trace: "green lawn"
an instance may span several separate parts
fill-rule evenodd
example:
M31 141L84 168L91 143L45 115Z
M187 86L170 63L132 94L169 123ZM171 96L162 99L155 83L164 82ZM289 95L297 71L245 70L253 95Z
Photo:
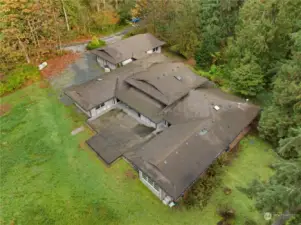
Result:
M110 224L139 225L170 224L207 225L216 224L220 219L216 213L217 204L228 203L237 211L236 224L242 225L245 217L253 218L261 224L265 223L261 214L255 211L253 204L246 196L238 191L236 187L245 185L255 177L267 178L272 172L267 166L274 161L275 157L271 150L264 151L270 147L259 139L251 136L243 140L243 149L229 167L225 168L223 183L214 193L208 206L202 211L198 209L185 210L181 208L170 209L164 205L147 190L140 181L128 175L134 173L130 166L123 160L116 162L111 168L107 168L97 157L97 156L83 144L93 134L86 128L84 132L72 137L69 132L83 124L84 118L79 117L72 108L66 108L57 99L56 95L49 89L41 89L37 85L33 85L1 99L1 103L8 103L12 105L11 111L0 118L1 132L0 143L1 147L0 214L0 224L73 224ZM222 191L225 186L232 188L232 194L226 196Z

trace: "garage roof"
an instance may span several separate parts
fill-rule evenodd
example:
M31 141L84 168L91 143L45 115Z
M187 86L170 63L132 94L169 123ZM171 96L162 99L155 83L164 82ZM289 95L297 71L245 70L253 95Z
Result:
M153 36L152 34L148 33L144 34L139 34L120 41L116 42L105 47L93 50L91 52L100 57L114 64L116 64L128 59L132 58L139 59L145 55L147 51L165 44L165 42L161 41Z

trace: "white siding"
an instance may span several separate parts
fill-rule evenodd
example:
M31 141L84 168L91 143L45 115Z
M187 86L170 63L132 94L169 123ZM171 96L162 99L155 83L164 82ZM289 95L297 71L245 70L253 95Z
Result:
M130 59L124 60L122 63L123 66L128 64L129 63L133 61L131 57Z
M122 110L127 114L137 120L139 120L139 116L138 113L127 105L121 102L119 102L119 105L118 103L117 108L121 109Z
M153 49L149 50L148 49L147 54L152 54L153 53Z
M156 184L156 189L154 186L154 182L152 181L148 182L150 181L147 179L151 179L145 174L143 174L143 172L139 170L139 177L142 183L150 189L148 190L151 190L153 194L154 194L161 200L162 200L162 196L161 193L163 192L160 187ZM146 177L148 178L145 178Z
M91 118L95 118L103 114L113 108L117 103L117 102L116 98L113 98L103 103L97 107L96 107L91 110Z
M140 115L140 118L143 124L147 125L145 126L156 128L156 124L146 117L142 115Z
M118 67L116 65L109 62L107 62L107 67L108 65L110 69L116 69Z
M155 128L157 127L156 123L153 122L149 119L136 111L127 105L123 103L121 103L117 106L130 116L132 117L140 123L146 126Z
M146 53L148 54L157 53L161 53L161 47L158 47L147 51Z
M107 66L111 69L116 69L116 65L109 62L102 58L98 56L97 57L97 61L101 67L105 68L105 66Z

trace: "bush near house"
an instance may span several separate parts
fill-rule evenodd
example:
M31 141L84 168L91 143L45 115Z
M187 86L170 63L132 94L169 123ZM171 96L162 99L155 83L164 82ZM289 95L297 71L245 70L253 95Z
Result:
M89 50L91 50L102 47L106 45L106 42L97 38L96 36L93 36L92 40L89 42L86 48Z
M216 160L216 162L211 165L206 172L192 187L188 192L186 196L184 197L183 202L187 208L194 207L196 206L201 208L202 210L208 203L208 202L214 191L220 184L221 180L221 176L220 175L222 171L223 162L222 158Z
M7 74L0 83L0 96L5 95L3 94L9 93L19 88L27 82L32 81L36 81L40 79L40 73L37 67L33 65L27 64L23 64L25 65L16 66L18 67L14 69Z

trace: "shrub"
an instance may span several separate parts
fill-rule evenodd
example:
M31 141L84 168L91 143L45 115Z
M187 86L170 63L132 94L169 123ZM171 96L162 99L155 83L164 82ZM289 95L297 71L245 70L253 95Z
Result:
M222 220L218 222L217 225L231 225L228 221L224 220Z
M229 206L227 205L223 205L225 206L221 206L218 210L218 214L222 217L223 217L224 220L227 221L231 219L235 218L235 210Z
M20 65L15 69L9 72L1 82L0 85L0 96L6 93L8 93L13 91L19 88L27 81L36 81L40 79L40 73L37 67L33 65L27 64L23 64L25 65Z
M215 163L210 166L206 172L191 188L188 193L183 200L184 203L186 207L197 206L201 208L204 208L207 204L215 188L219 185L221 178L219 175L221 171L221 163L217 160Z
M106 42L97 38L96 36L93 36L92 40L89 42L86 48L89 50L91 50L102 47L106 45Z
M229 164L229 161L231 161L236 152L230 152L224 153L218 157L216 161L212 164L200 178L189 190L185 195L183 199L184 206L189 207L187 208L197 206L201 208L201 209L205 207L207 204L215 189L216 188L220 186L221 180L221 174L223 171L223 167Z

